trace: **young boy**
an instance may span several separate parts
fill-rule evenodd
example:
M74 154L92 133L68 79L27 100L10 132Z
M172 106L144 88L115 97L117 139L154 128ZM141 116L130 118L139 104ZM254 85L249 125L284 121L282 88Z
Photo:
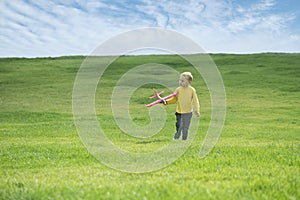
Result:
M192 111L194 110L194 114L198 117L200 116L199 107L199 103L198 98L196 92L196 90L190 85L193 79L191 72L185 72L180 75L179 82L179 86L176 90L177 95L165 101L164 102L165 105L170 104L177 102L177 106L175 116L176 114L176 132L174 138L174 140L178 140L182 132L182 140L186 140L188 135L188 130L189 128L192 115Z

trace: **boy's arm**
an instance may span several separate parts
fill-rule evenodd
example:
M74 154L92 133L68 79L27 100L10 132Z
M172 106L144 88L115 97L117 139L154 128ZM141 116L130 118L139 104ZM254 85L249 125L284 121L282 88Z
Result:
M166 104L172 104L176 102L177 101L177 97L175 96L171 97L171 98L166 100Z
M196 90L193 90L193 107L195 115L198 117L200 116L199 107L200 107L199 104L198 96L197 95Z
M176 95L172 97L171 98L166 100L166 105L176 103L177 102L178 88L173 92L177 94Z

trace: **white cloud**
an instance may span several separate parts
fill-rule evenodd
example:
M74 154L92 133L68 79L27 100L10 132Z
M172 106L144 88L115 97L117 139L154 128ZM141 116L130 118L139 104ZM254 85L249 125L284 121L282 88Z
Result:
M197 28L193 27L193 33L189 35L197 40L201 44L202 44L207 51L216 52L223 52L226 48L226 52L243 53L273 51L284 51L291 52L300 51L300 45L298 40L296 43L289 39L290 35L289 24L295 19L295 15L292 13L276 13L272 12L273 7L277 4L273 1L264 0L256 4L253 4L249 7L242 7L240 6L231 13L227 12L224 16L224 18L220 17L214 19L215 23L210 23L210 26L204 27L204 33L201 33L199 37L196 36L197 30ZM224 7L220 6L219 11L227 8L225 7L231 4L224 5Z
M300 34L290 30L290 24L298 19L295 13L282 12L274 11L279 1L271 0L259 0L255 3L241 4L237 1L229 0L194 0L174 1L164 0L160 1L148 0L142 0L135 4L130 1L120 1L116 2L106 1L83 1L79 0L67 1L49 1L45 0L37 1L27 1L17 0L13 1L3 0L0 4L1 11L0 18L1 39L0 48L0 56L50 56L82 54L87 55L100 43L121 32L137 28L148 27L159 27L173 29L187 35L210 52L233 52L238 53L272 51L300 51Z
M271 32L269 33L276 32L280 32L287 27L286 26L290 22L296 18L292 14L278 13L274 13L270 12L275 4L275 2L270 0L265 0L265 1L255 4L248 8L239 7L237 10L237 15L229 22L228 29L235 33L246 31L252 34L256 31Z
M6 48L8 51L2 53L8 56L49 56L76 54L88 54L98 43L101 37L101 33L108 38L104 31L98 31L110 26L100 19L73 7L68 7L64 5L50 4L46 1L41 3L30 6L21 1L17 2L6 2L4 5L5 15L4 24L1 28L4 32L2 41L6 41L5 46L0 44L0 48L2 49ZM24 52L24 46L27 46L28 50ZM10 37L14 34L14 38Z

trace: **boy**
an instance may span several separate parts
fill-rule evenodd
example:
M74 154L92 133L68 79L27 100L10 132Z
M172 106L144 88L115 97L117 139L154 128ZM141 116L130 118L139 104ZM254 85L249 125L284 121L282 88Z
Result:
M192 115L192 111L194 110L194 115L195 113L196 117L200 117L198 96L197 98L196 90L190 85L193 79L191 72L185 72L180 75L179 82L179 86L176 90L177 95L167 100L166 101L162 100L165 105L170 104L177 102L177 106L175 116L176 114L176 131L175 135L173 139L176 140L180 137L182 132L182 140L187 140L188 132Z

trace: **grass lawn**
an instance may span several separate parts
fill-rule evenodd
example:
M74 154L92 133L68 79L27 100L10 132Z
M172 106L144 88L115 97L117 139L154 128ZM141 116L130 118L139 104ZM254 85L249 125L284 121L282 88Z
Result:
M247 55L215 54L211 55L222 75L226 91L226 99L227 109L225 126L217 144L207 157L199 158L198 154L209 125L211 112L209 92L202 78L193 80L192 85L197 89L201 108L200 125L195 139L184 155L167 167L150 173L127 173L109 168L90 155L77 133L73 118L72 107L72 94L74 81L78 70L85 57L81 56L50 58L0 58L0 199L171 199L300 199L300 65L300 54L265 53ZM141 139L122 134L115 122L110 107L110 95L115 85L125 72L138 65L149 63L158 63L167 65L181 72L188 70L194 72L186 61L174 55L155 55L150 56L126 56L118 58L104 73L98 85L96 93L96 114L108 138L116 145L125 150L133 152L151 152L171 142L174 132L174 117L175 105L166 106L167 122L162 132L150 138ZM152 95L151 88L163 89L160 85L150 84L141 87L134 93L130 101L130 113L134 122L144 126L151 121L144 103L149 103L148 96Z

